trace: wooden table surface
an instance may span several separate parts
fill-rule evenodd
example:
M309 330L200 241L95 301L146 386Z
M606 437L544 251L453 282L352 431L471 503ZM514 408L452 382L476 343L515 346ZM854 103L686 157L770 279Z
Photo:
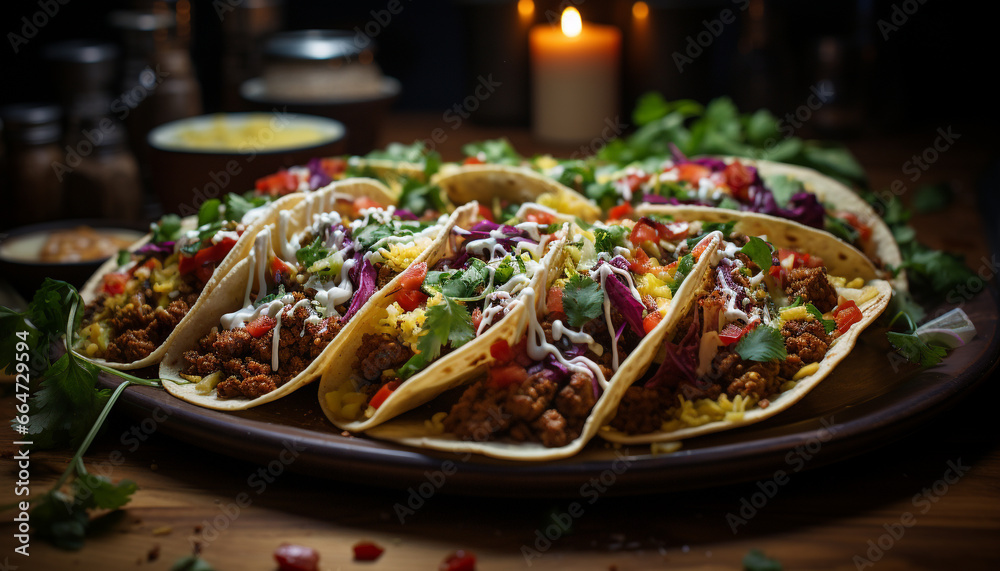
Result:
M14 553L12 511L0 523L0 569L167 569L199 543L204 558L218 570L275 570L273 550L283 542L304 544L320 551L320 569L433 569L456 548L475 552L480 570L524 568L553 569L740 569L743 556L755 548L780 561L786 569L1000 569L1000 433L997 429L998 378L995 370L972 394L907 436L869 453L796 474L734 532L727 518L767 484L754 482L698 491L629 497L601 497L573 522L571 529L547 545L538 535L572 504L573 498L504 500L434 495L401 524L393 507L409 497L405 490L360 486L286 472L268 482L255 477L261 466L210 453L156 432L157 423L115 414L84 458L91 471L138 482L139 490L125 509L79 551L60 551L33 537L29 559ZM972 269L989 266L990 256L973 187L995 153L967 136L924 171L918 183L951 180L959 190L956 202L946 211L913 219L922 241L965 254ZM914 187L903 164L934 142L934 130L911 137L875 137L850 144L878 189L899 179ZM522 152L545 150L525 132L464 125L439 147L447 159L455 159L462 142L507 134ZM436 116L394 116L389 122L382 143L430 137L434 128L449 126ZM31 486L34 493L46 491L65 467L72 451L31 452ZM11 437L0 440L0 504L12 503L17 469ZM374 540L387 550L376 563L353 562L351 546L359 540ZM8 394L0 399L0 418L12 418L15 400ZM574 149L552 149L564 155Z

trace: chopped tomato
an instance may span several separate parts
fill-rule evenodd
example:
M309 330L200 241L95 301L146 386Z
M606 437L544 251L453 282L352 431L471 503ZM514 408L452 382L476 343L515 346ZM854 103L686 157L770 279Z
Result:
M870 240L872 233L872 228L861 221L857 215L851 212L837 212L836 216L851 225L858 233L861 240L866 241Z
M681 221L668 224L661 224L662 228L658 228L660 238L664 240L671 240L680 239L686 237L689 232L689 223L687 222Z
M662 318L662 314L658 311L653 311L643 318L643 326L645 333L649 333L661 322Z
M516 362L489 369L488 376L488 381L491 386L495 388L502 389L514 384L520 384L529 376L525 367Z
M749 199L748 191L753 179L751 171L738 161L735 161L727 166L723 172L725 177L726 183L732 191L734 197L744 201Z
M250 335L255 338L259 338L270 331L276 326L277 322L276 318L266 315L261 315L252 321L246 324L245 328Z
M381 387L372 397L369 402L369 405L377 409L399 386L400 382L398 381L390 381Z
M705 236L692 250L692 255L697 261L700 257L708 247L710 243L711 239L709 236Z
M405 289L400 289L395 295L395 300L404 311L412 311L428 300L428 296L419 290Z
M318 567L319 554L315 549L305 546L283 543L274 551L274 557L279 565L279 571L316 571Z
M610 209L608 216L609 220L618 220L627 218L635 211L630 203L626 202Z
M362 196L355 199L353 205L356 212L359 212L364 209L371 208L381 208L384 206L371 198L366 196Z
M564 291L562 287L552 286L549 289L546 295L546 309L548 313L563 313L564 309L562 299Z
M652 264L649 257L642 248L637 248L634 255L634 260L630 264L630 270L636 273L644 274L652 271Z
M104 292L110 295L114 295L124 293L129 277L127 274L119 273L109 273L104 275L102 288Z
M192 256L181 254L179 262L179 270L182 275L189 273L204 265L216 263L224 259L236 243L235 239L226 236L217 243L201 249Z
M420 288L426 276L427 270L427 265L425 261L419 263L411 264L403 273L400 278L400 286L404 289L416 290Z
M629 235L629 239L633 244L638 245L648 241L654 243L658 241L659 235L656 228L653 225L650 220L643 218L636 223Z
M214 274L215 272L216 266L213 262L212 264L205 264L198 267L194 272L197 279L200 284L207 284Z
M508 342L502 339L492 344L490 348L490 354L494 359L496 365L502 365L515 360L523 366L530 364L532 360L527 355L526 351L527 347L527 336L523 336L514 346L510 346Z
M550 213L541 211L527 213L525 216L526 221L544 225L552 224L555 220L555 216Z
M363 541L357 543L353 546L354 558L355 561L375 561L381 556L384 551L383 548L371 541Z
M348 163L346 159L339 157L335 157L331 158L324 158L320 160L320 170L332 178L337 178L347 170Z
M630 173L621 181L628 186L629 190L633 193L637 192L642 184L646 182L651 178L651 174L641 173Z
M707 167L694 163L684 163L677 166L678 170L678 180L686 181L696 186L699 184L700 180L711 175L711 170Z
M272 277L281 274L286 274L290 275L295 270L288 264L276 257L272 257L270 267Z
M490 355L498 362L504 363L510 361L513 357L513 353L509 344L506 340L500 339L492 344L490 348Z
M481 159L477 156L471 156L464 159L463 164L466 165L474 165L485 164L485 161Z
M480 217L485 220L494 221L493 213L487 206L480 204L478 206L478 213Z
M747 325L742 327L735 322L727 324L719 334L720 339L724 345L729 345L736 342L753 329L760 323L758 319L754 317Z
M863 316L862 313L853 300L843 300L834 311L834 315L837 327L836 329L838 336L847 332L853 324L860 322Z
M258 193L274 196L283 195L295 192L298 188L298 180L293 174L286 170L283 170L271 175L261 178L256 181L255 187Z
M475 307L471 314L472 325L474 330L478 330L482 322L483 316L482 312L479 307Z
M442 562L439 566L439 571L475 571L476 563L476 557L473 553L462 550L457 550Z

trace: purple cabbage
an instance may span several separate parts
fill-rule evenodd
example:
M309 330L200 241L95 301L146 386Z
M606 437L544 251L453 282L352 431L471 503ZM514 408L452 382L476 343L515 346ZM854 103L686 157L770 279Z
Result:
M419 219L415 214L410 211L406 209L397 209L393 211L393 215L401 220L418 221Z
M306 167L309 171L310 174L309 185L310 190L316 190L329 184L332 182L332 178L323 171L321 159L319 157L315 157L308 160Z
M361 308L376 291L376 286L377 272L374 267L368 259L364 258L363 253L359 252L354 257L355 263L354 267L349 271L349 278L356 287L350 306L341 321L345 323Z
M693 320L683 339L679 343L665 342L665 349L666 357L653 375L644 385L648 388L654 388L659 386L676 387L683 383L695 383L697 379L697 353L699 345L701 327L698 311L695 309Z
M611 304L622 314L625 319L640 338L645 335L642 313L644 308L643 304L632 296L630 289L612 273L605 281L605 287Z
M136 250L135 253L142 255L155 254L159 253L168 255L173 253L175 248L175 241L167 241L160 243L149 242Z

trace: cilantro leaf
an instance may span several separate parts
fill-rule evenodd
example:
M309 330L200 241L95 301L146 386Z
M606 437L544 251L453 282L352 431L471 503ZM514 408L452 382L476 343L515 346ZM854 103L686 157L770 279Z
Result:
M624 226L613 225L605 228L594 228L593 230L595 237L595 248L597 252L602 252L613 253L614 247L623 247L628 231Z
M126 266L131 260L131 253L127 250L123 249L119 250L116 261L118 267Z
M38 500L34 501L30 514L33 529L40 537L49 541L58 548L70 550L77 550L83 547L89 520L86 508L75 501L75 497L71 497L58 490L53 490L48 492Z
M690 273L694 266L694 258L692 254L687 254L678 261L678 265L674 275L673 282L668 285L671 291L672 295L676 295L686 276Z
M599 284L589 277L577 273L569 281L563 289L562 298L562 304L570 326L576 328L582 327L586 323L602 314L605 295Z
M804 188L802 182L786 175L768 177L765 182L766 187L770 189L777 205L782 208L786 208L793 194L803 191Z
M935 345L931 345L925 342L916 335L911 333L892 332L888 332L887 336L890 343L900 354L908 360L923 367L930 367L940 362L947 354L946 348Z
M90 363L72 357L68 351L54 363L45 374L38 390L33 393L30 400L31 415L27 433L38 449L52 448L65 444L78 445L82 440L107 401L111 391L107 389L96 390L97 369Z
M485 288L489 280L490 273L486 266L486 264L477 258L470 258L468 267L464 270L461 270L450 276L443 286L441 290L444 295L453 298L469 298L475 296L480 288Z
M715 231L720 231L723 235L723 237L728 238L733 232L736 222L735 220L723 223L719 223L711 222L702 224L701 232L698 236L690 237L687 239L686 243L689 249L693 248L696 245L708 234Z
M197 224L199 227L221 220L221 215L220 208L222 204L221 200L213 198L205 201L199 209L197 216Z
M283 284L279 284L277 290L272 293L262 297L253 303L253 307L256 308L280 298L284 297L286 294Z
M447 210L440 187L432 184L427 184L415 179L407 178L403 184L400 196L398 200L398 207L409 211L419 217L430 211L443 212Z
M157 222L151 225L152 234L151 241L158 244L164 242L175 241L180 237L181 231L181 218L175 214L166 214Z
M812 304L806 304L806 309L815 319L819 320L824 327L826 333L831 333L836 327L836 321L825 319L822 312ZM799 296L797 302L801 299Z
M518 270L517 265L513 256L508 255L504 258L499 266L495 269L494 276L494 280L493 284L495 288L501 287L509 281ZM516 262L520 262L520 266L523 268L523 261L518 258ZM525 270L521 270L522 274Z
M196 554L194 554L179 559L171 566L170 571L215 571L213 567L206 561Z
M460 347L475 337L475 331L472 326L471 316L464 306L444 295L444 302L427 308L421 335L417 343L417 348L419 352L409 359L397 372L402 379L406 379L424 368L440 355L442 347L447 344L453 349Z
M763 272L767 272L771 266L772 260L772 251L770 246L767 242L760 238L755 236L750 236L748 242L742 247L740 251L749 257L751 261L757 265Z
M736 343L735 350L742 359L751 361L764 362L775 360L783 360L787 358L787 354L782 336L777 329L767 326L757 326Z
M742 563L745 571L783 571L783 567L781 563L774 559L768 558L760 549L751 549L744 557Z
M224 219L228 221L241 221L249 211L268 203L268 198L260 196L253 196L251 192L249 198L235 193L228 193L224 198L224 202L225 210Z
M826 213L824 216L824 229L828 232L847 242L852 244L857 243L859 236L859 232L850 224L844 220Z
M463 145L462 150L463 154L467 157L476 157L488 164L511 165L515 166L520 164L523 160L506 138L497 138L499 139L486 140Z
M308 268L317 262L329 256L329 251L323 244L323 239L317 236L311 244L300 248L296 251L296 259Z

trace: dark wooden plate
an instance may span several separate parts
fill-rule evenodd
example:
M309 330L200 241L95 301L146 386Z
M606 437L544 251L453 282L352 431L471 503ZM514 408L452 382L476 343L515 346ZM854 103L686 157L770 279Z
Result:
M438 492L490 496L575 496L590 493L632 494L700 488L758 479L772 479L780 470L787 474L818 467L885 445L951 406L975 387L996 367L1000 353L997 291L991 286L963 306L979 333L970 343L953 351L940 365L923 371L903 362L889 348L883 329L876 326L864 333L854 351L825 381L794 407L760 424L685 441L677 453L652 455L649 446L631 446L617 449L597 438L580 454L569 459L543 463L517 463L472 456L424 451L358 436L344 436L321 414L314 383L279 401L243 412L221 412L197 407L170 396L165 391L138 386L127 389L120 405L133 417L144 418L158 408L169 415L161 430L189 444L265 466L289 456L280 454L286 447L298 455L287 469L320 477L401 489L424 495ZM115 377L103 376L104 386L116 386ZM146 370L144 376L155 376L155 370Z

